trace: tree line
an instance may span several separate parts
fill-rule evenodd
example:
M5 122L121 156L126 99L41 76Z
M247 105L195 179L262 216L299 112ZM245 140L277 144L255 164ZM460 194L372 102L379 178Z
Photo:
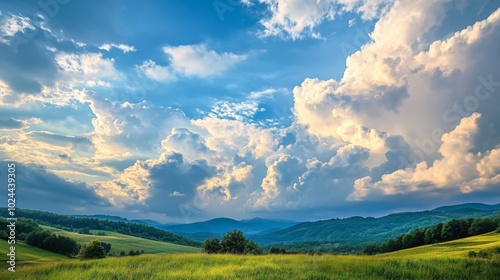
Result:
M495 230L500 231L500 217L492 218L488 217L486 218L454 219L444 223L440 223L429 227L416 229L410 233L404 234L389 240L379 245L372 244L365 247L362 253L370 255L378 253L384 253L430 244L449 241L490 232Z
M62 215L41 211L22 209L16 209L17 215L37 221L38 223L62 229L67 231L85 233L90 229L97 230L105 230L112 231L123 234L151 240L168 242L176 244L198 247L201 247L201 242L195 241L180 235L174 234L170 232L155 228L151 226L139 224L95 219L96 218L85 218ZM7 216L7 208L0 208L0 216Z
M16 228L17 240L26 242L28 245L36 247L59 254L65 255L71 257L89 258L104 257L108 254L111 248L111 244L109 243L101 242L98 240L82 246L73 239L65 236L56 234L41 228L34 220L25 218L19 218L16 222ZM0 219L0 228L5 228L9 222L5 219ZM5 239L9 238L5 230L0 230L0 238Z

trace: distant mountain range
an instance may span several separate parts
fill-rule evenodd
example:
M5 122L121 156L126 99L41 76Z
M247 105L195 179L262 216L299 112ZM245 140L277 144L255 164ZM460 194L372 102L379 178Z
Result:
M465 203L467 204L462 204L449 206L445 206L439 207L433 210L434 211L449 211L463 209L473 209L478 210L489 211L500 210L500 203L498 204L491 205L478 203Z
M341 219L337 218L312 222L302 222L282 221L258 218L246 220L236 220L228 218L218 218L205 221L186 224L163 224L150 220L129 220L120 217L103 215L77 216L115 221L129 222L148 225L184 236L199 241L216 236L220 237L226 232L233 229L238 229L242 231L251 239L262 245L277 244L333 244L354 246L371 243L383 242L389 239L411 231L417 228L425 227L453 219L472 218L500 215L500 204L490 205L478 203L467 203L458 205L444 206L428 211L397 213L377 218L369 217L353 217Z

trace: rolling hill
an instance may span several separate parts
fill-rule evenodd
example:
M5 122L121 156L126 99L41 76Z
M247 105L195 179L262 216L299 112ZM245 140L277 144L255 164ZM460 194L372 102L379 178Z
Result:
M172 243L182 245L197 247L201 247L201 243L195 240L147 225L120 221L103 220L101 219L76 217L41 211L16 208L16 214L20 217L27 218L35 220L38 224L64 229L70 231L89 230L89 229L114 231L115 232L147 239ZM7 208L3 207L0 210L0 217L8 217L8 213Z
M58 254L36 247L28 245L24 242L20 241L16 241L15 248L16 246L16 262L19 265L35 264L42 263L53 262L65 260L69 260L70 258L63 255ZM0 248L2 248L0 256L0 263L5 264L7 260L6 252L4 249L8 248L13 245L9 245L6 240L0 239ZM5 279L3 278L0 277L0 279Z
M70 232L47 226L41 226L41 227L59 235L61 235L69 237L81 244L89 242L97 238L102 242L111 243L111 247L110 254L117 255L122 251L127 253L131 250L143 250L147 253L156 254L194 253L200 252L200 248L186 246L164 242L145 239L137 237L122 234L110 231L98 230L91 230L91 234L81 234L73 232ZM95 234L105 232L104 236L98 235L100 236L93 235Z
M500 210L481 210L473 208L469 205L463 207L443 208L430 211L399 213L393 214L378 218L368 217L354 217L342 219L332 219L320 221L300 223L288 228L262 235L253 235L249 237L261 244L285 244L307 242L334 243L339 245L357 245L361 244L382 242L386 240L411 231L415 229L430 226L435 224L453 219L472 218L500 215ZM476 204L472 206L483 209L488 207L484 205Z

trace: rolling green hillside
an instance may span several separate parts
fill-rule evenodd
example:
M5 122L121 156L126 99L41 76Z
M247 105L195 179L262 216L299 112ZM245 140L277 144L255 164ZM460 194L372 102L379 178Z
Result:
M52 252L28 245L24 242L16 241L15 248L16 246L16 262L20 265L24 265L37 263L52 262L60 261L65 260L71 259L63 255L57 254ZM2 263L1 268L8 267L4 264L7 260L7 250L11 245L8 244L6 240L0 239L0 263ZM3 278L0 277L0 279L5 279Z
M319 256L303 255L275 255L253 256L195 254L161 255L144 255L136 257L109 257L105 259L84 261L79 260L45 263L32 266L19 267L17 273L11 273L3 269L0 273L0 279L136 279L350 279L497 279L500 274L500 260L498 256L491 258L468 258L466 252L472 249L493 249L500 244L500 233L492 233L445 243L433 246L426 246L387 254L372 256L341 256L325 255Z
M460 208L449 210L436 210L419 212L397 213L378 218L366 217L354 217L343 219L335 219L313 222L300 223L291 227L264 235L248 236L253 240L261 244L298 243L310 242L311 247L316 242L323 243L327 242L342 245L354 245L383 242L389 239L416 229L433 225L453 219L475 218L479 217L496 216L500 215L500 210L485 211L471 208Z
M447 242L421 246L419 247L378 255L380 256L390 258L396 257L397 258L413 258L411 259L419 258L424 259L438 257L454 257L461 258L467 255L468 251L473 251L488 250L494 248L500 248L500 233L489 233L481 235L474 236Z
M180 245L164 242L145 239L109 231L97 230L91 230L91 233L104 232L106 236L98 236L90 234L81 234L73 232L70 232L55 228L46 226L40 226L43 228L60 235L71 237L79 243L87 243L97 238L104 242L113 244L110 251L111 254L118 255L122 250L127 253L131 250L143 250L147 253L157 254L160 253L168 254L181 253L195 253L200 251L200 248Z
M16 214L20 217L32 219L40 224L68 230L71 231L83 230L84 229L107 230L151 240L161 241L183 245L198 247L201 247L201 242L190 239L183 236L179 235L147 225L127 222L119 222L107 220L101 220L93 218L83 218L57 214L43 211L16 208ZM8 212L6 207L0 207L0 217L8 217Z

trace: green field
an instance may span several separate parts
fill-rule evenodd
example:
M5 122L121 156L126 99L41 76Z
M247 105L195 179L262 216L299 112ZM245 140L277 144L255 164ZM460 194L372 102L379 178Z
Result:
M486 250L497 247L500 247L500 233L489 233L481 235L457 240L453 241L422 246L415 248L407 249L380 255L381 256L389 258L400 258L425 259L433 257L455 257L460 258L466 255L470 251Z
M56 261L69 260L67 257L48 251L35 247L27 245L26 243L17 241L15 245L16 249L16 261L19 265L23 266L27 264L38 263L50 262L52 263ZM5 262L7 259L8 248L13 245L9 245L6 240L0 239L0 260L2 264L1 268L5 268ZM3 278L0 277L0 279L5 279Z
M325 255L319 256L303 255L274 255L252 256L191 254L156 255L144 255L132 257L110 257L100 260L66 260L56 259L52 262L20 263L16 273L8 272L4 264L0 273L0 279L151 279L499 279L500 271L500 259L498 255L490 259L468 258L466 253L472 250L490 250L500 245L500 233L492 233L435 245L427 246L374 256L343 256Z
M202 249L193 247L180 245L164 242L145 239L131 236L109 231L99 230L91 230L91 233L106 232L106 236L99 236L70 232L59 229L41 225L42 229L47 229L56 234L70 237L81 244L89 242L97 238L103 242L112 243L110 254L117 255L123 250L127 253L131 250L143 250L147 253L155 254L162 253L168 254L179 253L197 253Z

